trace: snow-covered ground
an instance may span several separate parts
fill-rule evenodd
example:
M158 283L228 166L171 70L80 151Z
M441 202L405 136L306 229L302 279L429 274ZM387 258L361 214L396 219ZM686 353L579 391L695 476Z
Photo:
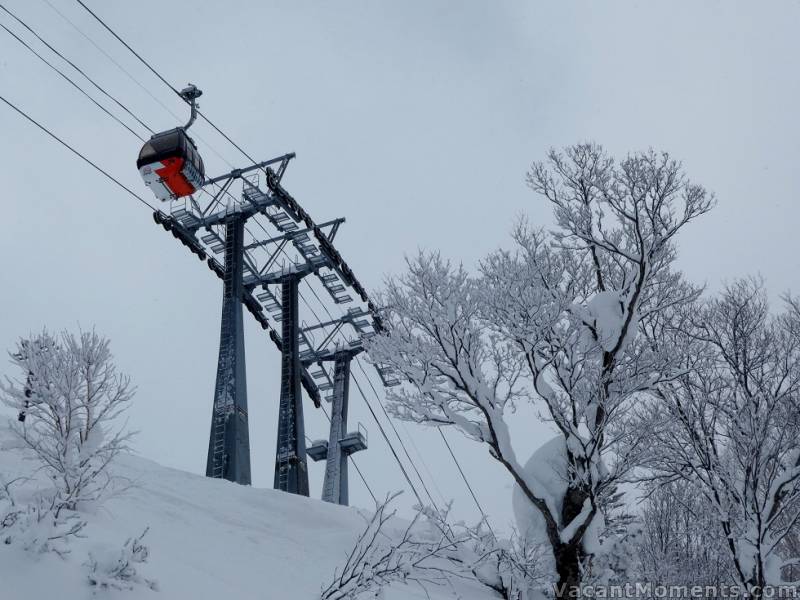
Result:
M88 518L85 539L71 541L72 553L64 559L52 553L34 556L15 547L0 545L0 600L82 600L86 598L192 600L301 600L318 598L322 584L330 581L334 568L341 564L365 523L358 510L265 489L256 489L166 468L138 457L127 455L120 457L114 473L137 481L123 496L109 500ZM102 552L104 544L118 550L128 537L140 535L146 527L151 528L144 540L152 552L148 563L141 566L140 574L158 582L159 592L142 586L133 591L99 591L94 597L83 564L91 550ZM19 472L30 471L31 463L23 462L17 451L0 451L0 476L7 480ZM387 592L387 599L427 597L418 587L406 586ZM461 599L470 600L489 597L484 589L459 590ZM433 588L431 598L454 598L452 590Z

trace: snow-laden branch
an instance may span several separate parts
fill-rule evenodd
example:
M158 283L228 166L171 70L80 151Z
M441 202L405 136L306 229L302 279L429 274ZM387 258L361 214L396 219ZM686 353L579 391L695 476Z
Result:
M515 249L493 252L482 261L477 275L436 255L423 253L409 261L406 275L389 281L382 299L386 309L386 331L370 340L370 359L398 371L407 384L388 395L393 414L422 424L455 426L468 438L487 445L490 453L513 478L519 489L544 522L544 541L551 546L560 581L578 584L582 566L592 553L584 548L583 540L599 513L598 498L632 467L641 448L641 435L628 427L635 400L678 378L682 366L672 347L657 341L652 334L666 322L663 316L696 299L699 293L671 268L675 258L674 237L682 227L711 208L714 199L684 176L679 164L665 155L647 152L629 156L618 165L597 145L583 144L550 154L546 163L534 163L527 178L531 187L551 201L558 228L549 234L521 223L514 232ZM554 494L546 483L547 473L524 467L516 457L507 423L518 402L531 401L541 407L563 437L565 489Z
M663 406L651 421L655 436L646 463L654 477L667 481L682 481L705 501L722 535L738 582L745 587L780 583L784 542L800 520L800 318L790 298L785 313L770 315L762 282L752 279L733 282L718 298L691 307L673 335L685 346L686 374L662 388Z
M474 526L449 522L450 505L440 511L420 506L411 522L398 529L394 511L389 508L398 494L394 493L376 505L376 510L357 539L342 566L335 571L332 581L321 593L321 600L352 600L378 597L385 588L393 584L405 585L416 584L426 591L432 586L449 586L458 581L480 585L494 597L510 600L533 600L547 587L541 572L541 547L530 543L525 538L499 539L483 520Z

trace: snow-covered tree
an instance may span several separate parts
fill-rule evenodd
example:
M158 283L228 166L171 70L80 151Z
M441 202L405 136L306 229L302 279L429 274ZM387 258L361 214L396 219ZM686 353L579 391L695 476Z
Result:
M548 583L542 560L543 545L513 531L509 539L499 538L484 518L475 525L468 525L461 521L453 524L449 518L452 502L443 509L437 510L428 507L420 510L425 517L425 521L429 528L455 543L452 547L448 547L443 555L453 566L451 570L454 575L474 580L492 592L493 596L505 600L530 600L541 597L543 591L547 591Z
M600 499L631 466L628 453L611 453L622 440L630 451L637 449L640 433L626 427L628 410L636 394L649 393L676 375L676 357L665 347L649 343L647 335L636 335L657 323L666 309L694 299L698 293L673 270L675 236L689 221L709 210L714 200L701 186L689 182L676 161L651 151L632 155L616 164L599 145L583 144L550 153L546 162L532 165L527 183L554 206L557 229L549 234L522 224L514 231L515 250L489 254L476 275L433 254L421 254L410 262L406 275L389 281L383 299L386 310L386 331L370 343L370 358L399 372L407 383L388 397L398 417L436 426L454 426L471 439L486 445L492 455L512 477L533 517L523 532L548 545L560 592L567 593L581 582L587 560L601 550L597 537L603 527L599 512ZM557 464L535 459L524 466L515 455L508 424L517 401L532 400L559 431L560 440L551 447Z
M642 502L638 534L634 547L636 558L636 580L656 585L715 586L732 583L731 572L731 563L725 548L725 541L707 504L694 488L681 479L661 485L653 485Z
M23 501L18 500L13 492L13 487L27 481L24 477L5 482L0 477L0 544L18 546L27 551L36 554L53 552L63 557L70 553L69 543L73 538L81 536L86 523L80 516L71 511L62 511L59 496L52 494L44 494L36 495Z
M733 282L717 298L687 308L675 326L676 338L683 338L684 375L663 387L657 414L646 425L655 433L647 464L656 481L680 481L704 502L706 510L716 524L728 553L737 583L748 588L781 583L781 570L800 561L800 557L788 557L781 551L787 535L792 532L800 518L800 303L787 297L783 313L771 315L762 282L752 279Z
M128 539L123 545L121 549L113 550L106 548L102 555L98 556L98 552L90 553L87 561L84 565L88 571L88 580L90 585L102 589L125 590L131 591L140 586L156 591L158 587L157 582L143 577L139 572L139 566L148 562L150 551L148 546L143 543L143 539L149 530L145 530L140 536Z
M538 597L546 585L540 569L541 548L518 536L508 540L499 539L483 520L475 526L449 522L450 505L441 511L419 506L413 519L398 531L394 519L397 511L389 509L397 493L376 504L376 509L350 551L344 564L334 572L333 579L321 594L321 600L352 600L381 597L386 587L394 584L417 585L427 592L433 586L450 586L456 581L467 581L484 587L491 597L506 600L528 600Z
M399 535L393 535L390 524L397 512L389 507L399 493L394 493L376 505L376 509L350 551L344 564L335 571L331 583L321 591L321 600L355 600L368 597L373 598L382 597L382 591L386 586L395 583L420 585L424 590L427 585L446 585L450 574L445 557L446 551L455 549L460 542L443 531L437 531L432 535L425 531L420 531L418 524L425 514L419 510L412 521L406 524Z
M0 385L1 400L21 416L10 425L17 437L17 445L28 450L55 487L58 501L57 514L61 509L74 510L80 503L98 500L109 488L113 481L108 468L113 459L125 448L132 434L125 431L120 418L134 394L129 378L116 372L108 341L94 332L82 332L77 336L65 332L55 336L45 331L29 339L20 341L11 356L13 362L20 370L20 377Z

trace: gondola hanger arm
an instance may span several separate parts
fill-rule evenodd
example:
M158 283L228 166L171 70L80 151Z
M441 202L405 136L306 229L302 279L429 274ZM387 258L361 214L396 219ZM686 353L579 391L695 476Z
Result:
M202 91L193 84L189 83L185 89L181 90L180 95L186 102L190 104L191 110L190 118L187 124L182 129L187 130L193 124L196 119L199 106L196 101L202 94Z

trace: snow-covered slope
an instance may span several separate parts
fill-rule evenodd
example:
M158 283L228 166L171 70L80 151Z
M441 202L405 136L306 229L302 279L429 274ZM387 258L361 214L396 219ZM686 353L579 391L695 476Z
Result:
M82 600L93 596L82 564L89 552L107 544L118 550L128 537L139 535L146 527L150 529L144 541L151 549L150 561L141 567L141 575L158 581L159 592L142 587L132 592L102 591L96 596L104 598L190 600L301 600L318 598L322 583L330 581L334 568L341 564L365 522L356 509L336 506L316 500L263 489L255 489L174 470L128 454L120 458L114 472L137 482L123 496L109 500L88 518L87 538L73 542L71 555L64 560L53 554L33 556L14 547L0 545L0 599L5 600ZM6 479L32 466L21 461L17 451L0 451L0 475ZM426 598L420 589L406 586L389 592L386 598ZM433 589L431 598L453 598L451 591ZM475 592L460 596L466 600L485 598L487 594Z

